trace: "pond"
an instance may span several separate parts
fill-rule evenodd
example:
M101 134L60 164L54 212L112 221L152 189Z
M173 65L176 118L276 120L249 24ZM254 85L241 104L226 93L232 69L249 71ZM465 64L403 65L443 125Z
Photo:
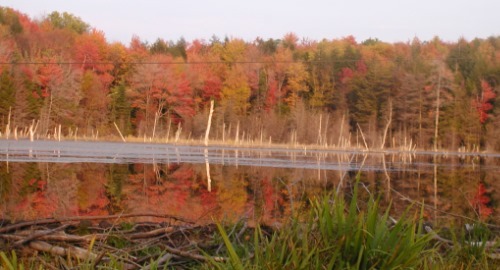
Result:
M164 144L65 141L0 140L0 218L11 220L27 220L48 217L88 216L118 214L149 213L173 215L203 223L221 219L236 220L243 218L253 221L268 223L280 222L308 203L308 200L327 191L350 194L359 172L362 189L380 199L383 206L391 203L395 217L410 205L425 205L424 215L430 222L447 223L452 221L467 222L469 218L500 225L498 210L500 179L500 156L496 154L409 152L386 151L382 152L342 151L303 149L196 146Z

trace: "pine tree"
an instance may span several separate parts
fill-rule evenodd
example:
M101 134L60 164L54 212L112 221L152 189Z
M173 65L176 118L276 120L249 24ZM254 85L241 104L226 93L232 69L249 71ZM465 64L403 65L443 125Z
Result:
M2 127L8 122L7 118L9 113L15 104L15 90L14 83L10 74L8 71L3 71L0 77L0 123Z
M126 86L122 83L111 90L111 120L115 122L118 126L120 130L125 136L131 133L131 128L130 121L131 107L126 96Z

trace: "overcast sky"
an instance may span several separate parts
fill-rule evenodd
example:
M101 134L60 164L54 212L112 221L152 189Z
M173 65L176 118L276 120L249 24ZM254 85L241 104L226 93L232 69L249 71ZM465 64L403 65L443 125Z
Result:
M0 5L14 8L33 17L38 18L53 11L70 12L96 28L103 31L110 42L119 41L128 44L134 34L144 41L153 42L158 38L177 41L182 36L188 41L195 39L209 40L213 35L223 38L227 36L251 41L258 37L265 38L281 38L287 33L292 32L303 38L316 40L341 38L352 34L358 42L370 38L376 38L388 42L408 41L416 37L422 40L431 40L435 35L446 41L456 41L461 37L471 40L476 37L483 38L500 35L500 0L329 0L249 0L245 1L231 0L93 0L1 0Z

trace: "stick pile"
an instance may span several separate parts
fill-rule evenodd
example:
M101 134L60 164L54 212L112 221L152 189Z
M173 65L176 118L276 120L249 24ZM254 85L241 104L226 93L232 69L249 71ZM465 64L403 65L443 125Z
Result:
M195 225L191 222L176 217L143 214L133 215L116 215L100 217L78 217L59 219L46 219L10 224L6 221L0 221L0 249L8 255L14 250L19 257L37 260L36 264L44 266L49 269L66 268L71 268L79 264L85 263L95 268L100 264L118 263L122 269L149 269L161 267L166 264L186 268L210 259L203 252L210 253L218 248L219 244L215 243L213 237L216 233L217 227L212 224L200 226ZM165 222L142 222L128 223L123 221L129 218L138 216L160 218L165 218ZM225 261L223 257L215 256L210 258L215 261ZM37 256L45 253L47 256Z

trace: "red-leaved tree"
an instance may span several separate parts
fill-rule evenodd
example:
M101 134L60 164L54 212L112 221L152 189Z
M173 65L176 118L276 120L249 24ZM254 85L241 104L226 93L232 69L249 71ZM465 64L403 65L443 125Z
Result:
M489 83L482 79L481 84L482 92L480 97L473 101L473 105L476 109L479 115L479 119L482 124L484 124L488 118L489 116L488 112L492 109L493 109L493 105L492 102L496 95Z

